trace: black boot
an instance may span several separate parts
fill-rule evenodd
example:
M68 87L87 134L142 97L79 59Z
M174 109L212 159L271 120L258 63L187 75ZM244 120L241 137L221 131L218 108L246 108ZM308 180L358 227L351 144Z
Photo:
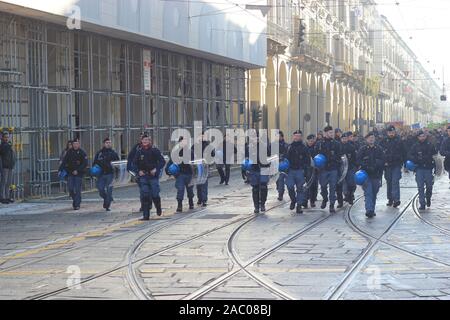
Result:
M261 212L265 212L266 210L265 205L267 200L268 192L268 186L266 185L262 185L261 188L261 200L260 198L261 203L260 208L261 208Z
M327 206L328 200L323 200L322 202L321 209L325 209Z
M330 205L329 212L332 214L336 213L336 211L334 207L334 205Z
M161 202L161 198L159 197L157 198L153 198L153 202L155 206L157 213L158 216L161 216L162 214Z
M176 212L178 213L182 213L183 211L182 201L180 200L178 200L178 205L177 210Z
M196 207L194 207L194 202L193 198L189 198L189 209L192 210Z
M298 205L296 211L297 214L303 214L302 206Z
M431 206L431 198L427 198L426 201L426 205L429 209Z

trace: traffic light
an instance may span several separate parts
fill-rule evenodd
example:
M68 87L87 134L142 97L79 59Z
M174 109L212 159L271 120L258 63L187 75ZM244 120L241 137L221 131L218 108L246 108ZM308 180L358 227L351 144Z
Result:
M299 44L303 43L305 40L305 33L306 27L303 23L303 19L300 19L299 32Z
M254 123L258 123L262 121L262 110L260 109L253 109L252 112L252 122Z

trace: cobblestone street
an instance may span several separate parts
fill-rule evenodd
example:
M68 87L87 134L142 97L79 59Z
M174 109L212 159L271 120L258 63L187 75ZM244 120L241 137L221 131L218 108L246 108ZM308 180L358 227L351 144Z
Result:
M230 186L219 186L217 178L210 178L210 206L181 214L173 214L175 207L173 180L162 183L163 206L164 214L161 218L153 217L149 223L140 222L138 191L135 185L115 190L113 212L105 213L96 193L85 193L81 211L75 213L67 199L29 202L0 207L0 299L246 299L450 299L450 221L448 180L444 176L436 182L432 209L418 213L415 184L411 173L402 179L402 206L398 209L387 207L385 186L380 191L375 219L367 220L364 214L364 199L359 188L357 202L351 207L345 207L333 215L321 209L306 210L304 215L297 215L289 211L289 203L277 201L274 183L270 187L267 213L255 216L252 212L251 188L243 183L239 172L233 172ZM81 283L76 281L79 275Z

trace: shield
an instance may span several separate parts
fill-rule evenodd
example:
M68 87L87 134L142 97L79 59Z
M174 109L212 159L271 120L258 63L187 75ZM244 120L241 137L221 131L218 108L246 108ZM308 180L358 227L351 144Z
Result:
M275 155L268 158L267 161L270 166L261 168L261 175L264 175L269 176L270 179L278 179L280 173L279 170L279 155Z
M436 177L440 177L444 175L445 173L444 163L444 159L443 157L439 155L435 155L433 158L435 163L435 175Z
M315 164L313 159L311 159L311 164L306 173L306 177L304 187L303 185L304 190L308 190L311 187L315 180L317 175L317 169L315 166Z
M131 176L136 176L136 172L127 171L127 161L126 160L122 161L111 162L113 169L113 173L114 177L112 185L115 186L121 186L129 184L131 180Z
M195 160L190 162L191 168L192 166L193 175L190 183L189 186L193 186L205 184L207 182L209 174L209 166L206 162L205 159L198 159L200 160Z
M338 184L342 183L345 179L347 175L348 171L348 165L349 165L347 156L345 155L344 154L341 158L341 166L339 171L340 175L340 177L338 180Z

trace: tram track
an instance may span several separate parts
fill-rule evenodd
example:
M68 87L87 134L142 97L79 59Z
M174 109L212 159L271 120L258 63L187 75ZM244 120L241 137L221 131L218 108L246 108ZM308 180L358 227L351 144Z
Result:
M436 229L441 233L445 235L450 236L450 229L445 228L437 224L430 221L424 217L418 208L417 201L415 201L413 205L413 211L416 216L421 222L434 228L435 229Z
M133 292L138 298L147 299L152 297L145 292L139 282L139 280L135 273L135 269L134 265L145 260L162 254L166 252L177 248L222 229L241 221L254 218L256 214L249 217L243 217L237 220L206 231L179 242L156 251L146 256L136 260L134 259L140 247L144 244L147 239L161 231L170 227L186 219L190 218L206 211L210 208L217 207L224 205L223 203L218 203L201 210L186 214L175 220L171 219L157 227L150 230L135 241L132 246L128 249L124 259L114 267L81 280L79 283L73 285L61 287L46 293L28 296L24 300L40 300L50 298L71 290L73 287L91 282L121 270L127 268L126 280ZM232 198L236 191L233 191L228 195L223 196ZM285 204L284 202L276 205L278 207ZM236 201L236 199L230 199L230 201ZM130 230L131 233L136 230ZM61 251L61 254L66 253Z
M336 216L336 214L326 214L326 216L317 219L298 230L292 234L276 243L269 248L261 252L247 262L243 262L236 252L235 244L235 240L237 236L245 226L253 221L245 221L238 226L231 234L227 242L227 248L228 254L233 263L238 267L224 274L215 280L200 288L196 291L184 297L183 300L196 300L200 299L220 286L224 284L241 272L243 272L274 295L284 300L293 300L297 299L263 278L254 272L248 270L248 268L261 261L277 251L286 245L299 238L323 223L332 217Z
M361 235L368 241L368 245L352 266L345 274L336 286L335 286L326 294L325 299L330 300L338 300L348 287L356 275L366 263L368 260L379 247L382 244L418 258L441 265L446 267L450 267L450 263L421 254L403 247L385 239L391 231L399 222L403 218L410 208L414 209L416 205L418 197L418 192L407 202L407 204L397 216L389 225L380 236L376 236L364 230L359 226L355 222L351 215L351 209L348 213L345 218L347 225L354 231ZM353 205L355 205L362 199L360 199Z

